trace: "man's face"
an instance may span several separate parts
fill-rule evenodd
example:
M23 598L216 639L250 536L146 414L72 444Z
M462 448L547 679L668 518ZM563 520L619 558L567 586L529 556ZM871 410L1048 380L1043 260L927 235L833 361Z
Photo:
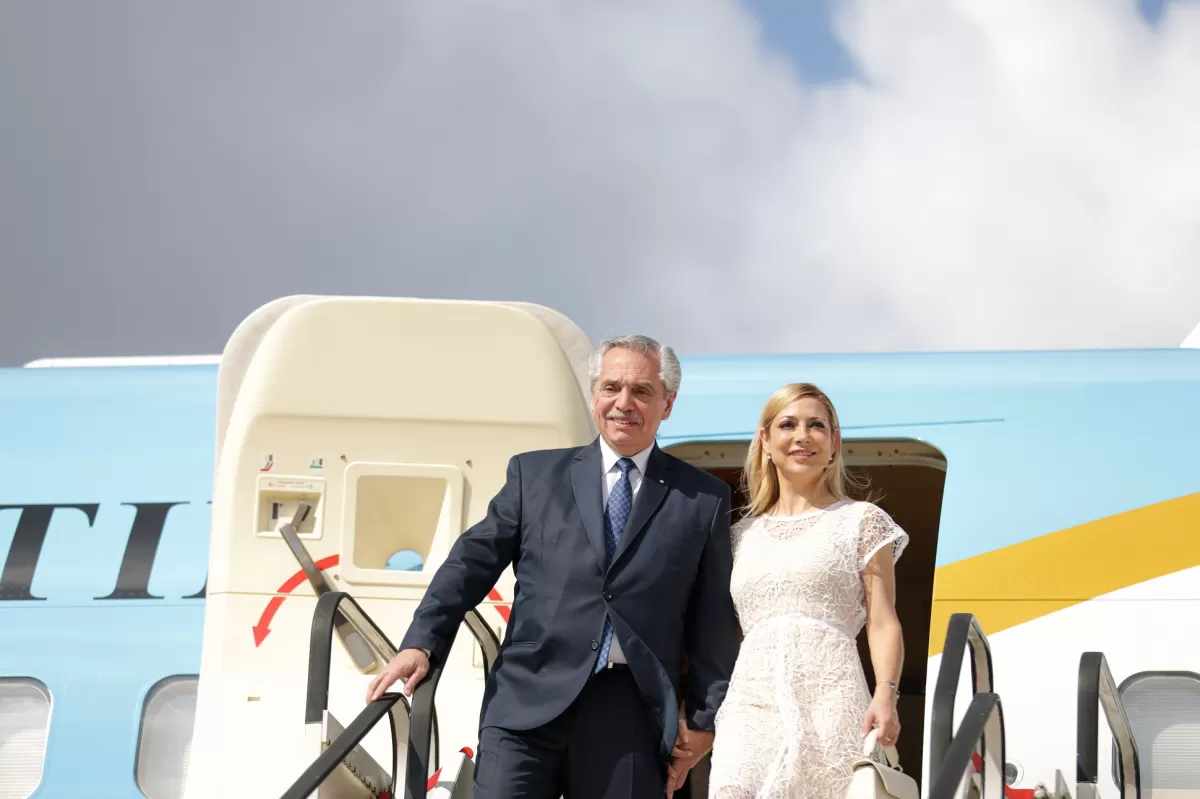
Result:
M659 375L660 365L656 354L644 355L628 349L617 347L608 351L602 359L600 373L593 390L592 405L594 420L601 434L613 449L621 455L630 456L650 446L654 440L661 421L669 417L675 396L668 393Z

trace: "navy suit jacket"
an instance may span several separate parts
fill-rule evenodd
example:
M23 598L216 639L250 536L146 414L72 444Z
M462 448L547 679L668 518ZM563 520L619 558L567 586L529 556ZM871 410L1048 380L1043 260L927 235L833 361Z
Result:
M598 440L585 447L524 453L509 460L505 485L490 503L486 517L462 534L435 575L400 646L426 649L443 661L466 612L481 602L510 562L516 577L514 603L498 659L485 687L480 725L529 730L553 720L569 707L590 677L607 613L648 712L661 728L660 755L666 759L677 738L682 657L687 654L685 713L690 728L713 732L716 712L724 698L737 653L737 624L731 594L730 488L715 477L654 447L612 564L605 568L601 454Z

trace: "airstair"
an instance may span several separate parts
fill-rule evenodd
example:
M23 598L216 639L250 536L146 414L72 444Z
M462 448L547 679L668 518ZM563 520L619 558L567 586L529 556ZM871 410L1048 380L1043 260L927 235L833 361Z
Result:
M325 708L322 687L328 679L327 663L337 610L345 603L346 617L355 629L370 631L371 621L346 594L330 593L321 598L313 623L312 677L306 719L310 725L321 724L321 753L281 799L396 797L388 775L404 773L403 799L425 796L470 799L473 774L472 756L464 754L447 773L433 767L440 778L427 779L432 730L437 727L432 708L440 670L435 668L414 694L411 709L400 694L388 694L365 709L343 732ZM1005 739L1002 703L994 685L992 655L986 636L974 615L962 613L951 616L933 698L930 733L932 780L927 799L1010 799L1015 794L1005 787ZM1117 688L1102 652L1085 652L1079 660L1076 729L1076 777L1074 794L1060 770L1054 788L1033 793L1041 799L1096 799L1099 795L1099 718L1102 710L1114 743L1116 775L1121 799L1141 799L1140 768L1137 746ZM394 739L398 743L407 727L407 748L394 747L398 753L407 751L407 759L385 771L355 751L356 744L369 728L392 710ZM956 730L953 724L955 701L964 655L970 652L971 700ZM476 637L488 642L490 631L474 611L466 624ZM493 637L489 646L489 669L499 648ZM371 778L356 785L350 776L370 773ZM376 638L386 640L380 631L368 636L374 646Z
M1005 788L1005 729L1001 699L995 688L991 648L981 626L971 613L951 615L933 697L930 722L930 785L927 799L1011 799L1016 793ZM1099 798L1099 717L1102 710L1114 744L1114 777L1121 799L1142 799L1141 772L1137 744L1117 686L1102 652L1084 652L1079 661L1076 706L1076 771L1074 795L1061 771L1057 771L1054 787L1041 786L1031 794L1038 799L1095 799ZM971 662L971 700L956 730L954 726L954 707L964 655L969 650Z
M391 692L368 704L348 725L343 725L328 708L334 633L357 665L386 664L396 653L396 647L349 593L333 591L296 534L295 527L312 509L302 503L293 519L279 530L319 596L313 616L309 646L307 691L305 705L305 749L314 760L283 795L283 799L363 799L438 796L454 799L471 796L473 765L471 750L460 752L451 767L444 770L438 761L437 716L434 699L444 668L435 663L409 700L402 693ZM478 610L472 608L463 622L480 648L484 680L491 671L499 652L499 641ZM392 760L385 768L362 745L363 739L386 717Z
M416 690L410 707L401 694L388 694L365 708L344 730L325 707L330 647L339 609L355 631L361 631L379 656L395 651L348 594L331 592L322 596L313 620L309 694L305 720L314 731L310 739L320 753L281 799L358 799L362 797L444 797L448 799L468 799L472 794L473 758L466 752L448 770L429 760L435 745L436 715L432 708L441 670L436 666ZM962 613L951 616L934 694L930 733L932 779L928 799L1009 799L1016 794L1005 787L1005 740L1002 702L994 687L991 651L986 637L974 615ZM1044 799L1096 799L1099 795L1099 718L1102 710L1114 742L1121 799L1141 799L1139 753L1117 689L1103 653L1087 652L1080 656L1076 729L1076 777L1074 794L1060 771L1053 789L1033 794ZM362 736L390 712L394 750L400 758L385 770L357 748ZM970 652L971 700L956 730L953 725L955 699L964 655ZM498 643L475 610L465 624L485 646L489 670L498 652ZM392 775L403 775L403 786L392 784Z
M381 656L396 651L353 598L343 592L331 592L321 597L313 618L309 686L305 712L308 752L315 755L312 763L282 795L282 799L414 799L427 796L448 799L467 799L471 796L474 771L473 753L469 750L459 752L454 762L445 767L438 763L436 694L443 668L435 663L415 691L410 702L402 693L390 692L366 706L348 725L343 726L327 708L330 654L334 629L340 616L356 629L366 631L373 650ZM360 744L367 734L387 717L393 759L387 768L376 762ZM478 612L473 609L464 621L484 651L485 673L490 672L500 645Z

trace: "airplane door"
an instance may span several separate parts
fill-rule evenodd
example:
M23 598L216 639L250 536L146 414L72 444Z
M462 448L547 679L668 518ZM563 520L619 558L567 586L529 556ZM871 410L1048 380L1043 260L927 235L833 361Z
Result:
M279 531L303 502L312 508L294 532L333 591L348 591L393 641L399 642L434 572L460 533L485 515L487 504L503 484L508 459L520 451L583 445L597 435L589 412L587 362L592 345L578 327L552 310L528 304L309 296L279 299L246 319L225 348L218 384L218 438L202 663L186 797L280 795L311 758L305 743L304 706L315 592ZM483 665L472 634L460 633L448 658L437 695L440 762L449 763L463 747L475 748ZM359 669L345 647L334 642L328 708L339 718L352 718L363 708L366 686L381 663ZM480 611L501 638L514 578L509 568ZM390 739L379 729L362 743L378 763L391 763Z

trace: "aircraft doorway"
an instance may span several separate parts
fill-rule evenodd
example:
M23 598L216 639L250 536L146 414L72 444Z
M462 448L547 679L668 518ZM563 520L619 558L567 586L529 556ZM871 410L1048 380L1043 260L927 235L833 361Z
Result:
M854 479L862 488L851 486L851 497L873 501L910 534L910 541L896 568L897 613L903 628L905 655L898 707L902 730L897 749L904 771L920 780L924 737L925 697L935 561L946 472L946 459L931 445L909 439L847 439L844 444L845 461ZM666 448L672 454L715 475L732 487L734 522L743 515L747 500L740 484L748 441L684 443ZM707 796L707 762L695 768L684 796L698 797ZM857 640L868 685L875 684L864 631Z

